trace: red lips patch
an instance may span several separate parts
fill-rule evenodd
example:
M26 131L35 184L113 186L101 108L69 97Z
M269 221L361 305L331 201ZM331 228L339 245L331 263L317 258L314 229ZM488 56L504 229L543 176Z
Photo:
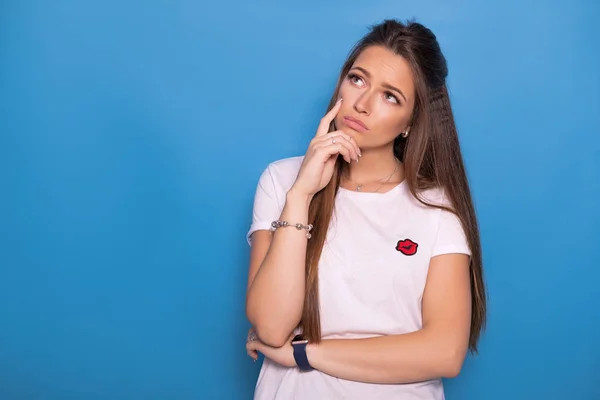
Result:
M403 240L399 240L396 247L396 250L401 252L403 254L409 256L416 254L418 246L418 244L409 239L405 239Z

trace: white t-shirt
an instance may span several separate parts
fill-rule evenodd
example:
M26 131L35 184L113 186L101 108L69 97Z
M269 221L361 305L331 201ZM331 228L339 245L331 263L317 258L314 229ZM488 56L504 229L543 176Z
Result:
M458 219L454 214L436 208L423 206L409 192L406 183L402 182L391 190L383 193L358 192L340 188L336 197L334 213L328 231L319 266L319 288L322 334L323 338L359 338L409 333L422 328L421 303L431 256L447 253L470 253L464 232ZM444 400L442 381L438 379L424 382L405 384L375 384L344 380L317 371L301 372L296 368L288 368L265 359L256 384L255 400L293 399L297 400L346 399ZM286 193L294 182L303 160L302 156L283 159L270 163L260 178L255 197L252 223L247 235L248 244L253 231L269 229L272 221L279 219L286 200ZM430 190L423 195L433 204L449 204L440 190Z

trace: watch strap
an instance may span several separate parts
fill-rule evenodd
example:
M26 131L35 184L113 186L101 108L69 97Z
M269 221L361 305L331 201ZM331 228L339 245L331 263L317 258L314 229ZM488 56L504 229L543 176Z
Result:
M306 351L306 347L308 343L307 341L303 339L300 335L297 335L292 342L294 358L299 369L303 371L309 371L314 369L309 363Z

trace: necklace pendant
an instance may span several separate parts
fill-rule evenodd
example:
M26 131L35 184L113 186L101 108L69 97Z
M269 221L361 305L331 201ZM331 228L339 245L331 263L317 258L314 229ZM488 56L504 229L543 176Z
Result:
M363 185L361 184L359 185L358 185L356 189L357 191L361 191L361 189Z

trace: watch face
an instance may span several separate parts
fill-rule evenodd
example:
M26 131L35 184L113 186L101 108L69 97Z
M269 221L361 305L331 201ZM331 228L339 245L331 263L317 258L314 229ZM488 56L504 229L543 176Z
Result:
M292 345L297 344L309 343L308 342L308 340L304 339L302 335L296 335L292 340Z

